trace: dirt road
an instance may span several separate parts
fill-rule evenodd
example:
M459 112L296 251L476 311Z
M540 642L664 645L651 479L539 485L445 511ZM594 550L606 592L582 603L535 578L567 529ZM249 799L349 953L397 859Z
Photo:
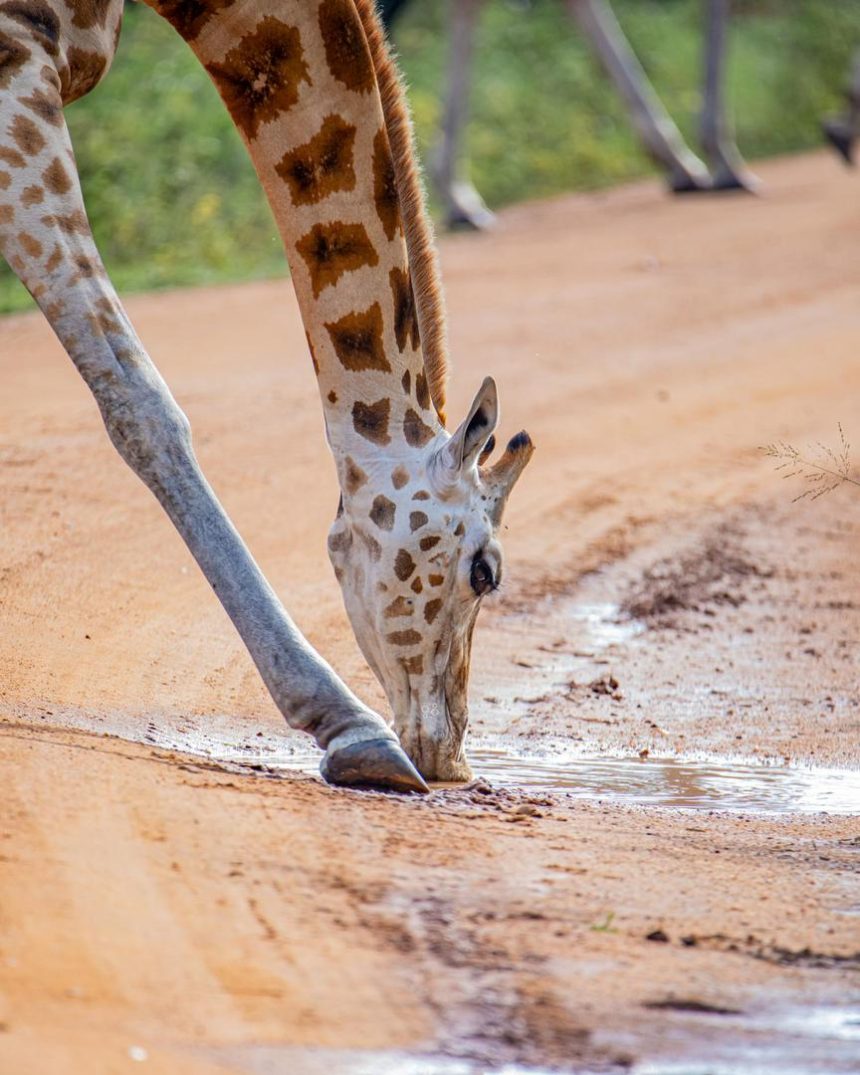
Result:
M481 1071L853 1072L860 1054L860 812L710 812L481 782L416 800L332 790L306 775L269 767L301 745L283 726L229 622L155 502L112 451L87 392L41 319L25 315L0 321L0 1071L28 1075L127 1072L457 1075ZM651 183L509 210L497 234L442 242L455 368L450 414L456 420L487 371L500 382L504 435L526 426L539 449L508 510L506 587L478 624L473 676L473 725L477 750L626 755L648 766L672 756L843 770L841 807L860 802L858 491L846 485L820 501L791 503L801 484L780 482L757 446L773 441L837 443L837 422L860 441L860 204L856 179L819 154L762 165L766 196L670 200ZM357 652L324 551L338 493L290 285L274 283L131 298L127 308L191 421L202 466L298 624L362 696L381 707L381 694ZM703 790L684 769L678 803Z

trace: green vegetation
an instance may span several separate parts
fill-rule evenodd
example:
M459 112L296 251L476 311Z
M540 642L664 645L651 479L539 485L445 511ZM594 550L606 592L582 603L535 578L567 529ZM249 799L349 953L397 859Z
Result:
M93 228L110 272L120 291L269 276L286 270L271 216L244 150L210 82L183 42L153 13L134 4L128 8L118 55L106 82L67 111ZM564 11L562 0L493 0L482 16L470 140L475 183L493 206L572 189L596 187L650 172L651 166L637 146L618 102ZM860 45L860 7L855 0L745 0L735 3L731 59L731 92L740 146L749 159L819 145L820 115L838 106L851 52ZM687 137L693 139L698 105L701 0L617 0L617 13L666 105ZM396 27L395 39L409 83L421 151L429 152L438 123L445 62L444 14L448 0L416 0ZM19 309L31 302L5 265L0 272L0 310Z

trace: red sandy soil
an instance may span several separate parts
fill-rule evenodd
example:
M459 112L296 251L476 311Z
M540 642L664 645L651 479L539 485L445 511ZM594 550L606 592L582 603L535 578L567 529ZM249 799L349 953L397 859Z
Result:
M240 741L293 745L228 620L156 503L111 449L89 394L40 317L25 314L0 321L0 1071L23 1074L330 1072L432 1072L404 1055L449 1056L486 1071L508 1062L570 1071L623 1070L646 1058L769 1056L776 1070L855 1071L860 1041L814 1040L800 1013L858 1000L860 960L860 823L856 816L732 814L634 806L519 788L443 788L422 800L334 790L311 778L190 757L152 744L229 727ZM526 426L539 448L509 507L506 589L481 617L473 666L473 727L478 738L529 749L566 743L580 751L780 760L858 770L860 731L856 676L860 615L860 491L847 484L819 501L791 502L803 485L779 480L757 446L780 439L804 446L860 435L860 204L856 179L819 154L762 165L765 195L672 200L651 183L510 209L496 234L442 241L455 366L450 413L456 418L487 371L500 383L504 435ZM348 629L323 542L338 496L290 284L278 282L130 298L130 315L191 420L202 467L299 625L362 696L384 704ZM596 642L584 608L613 620L615 605L638 618L639 633Z

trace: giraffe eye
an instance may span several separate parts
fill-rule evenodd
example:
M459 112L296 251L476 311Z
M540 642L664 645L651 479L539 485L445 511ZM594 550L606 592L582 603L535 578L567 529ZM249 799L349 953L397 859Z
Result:
M480 554L477 554L473 560L470 575L470 585L477 596L482 596L491 591L495 588L495 583L492 571L490 567Z

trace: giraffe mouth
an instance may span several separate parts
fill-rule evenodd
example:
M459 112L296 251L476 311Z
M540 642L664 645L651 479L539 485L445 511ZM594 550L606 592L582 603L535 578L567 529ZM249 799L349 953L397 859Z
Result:
M404 749L425 780L444 782L459 782L471 779L472 773L466 757L464 746L468 722L468 679L472 630L468 630L452 652L443 680L430 695L420 690L410 689L405 719L397 721L397 731Z

